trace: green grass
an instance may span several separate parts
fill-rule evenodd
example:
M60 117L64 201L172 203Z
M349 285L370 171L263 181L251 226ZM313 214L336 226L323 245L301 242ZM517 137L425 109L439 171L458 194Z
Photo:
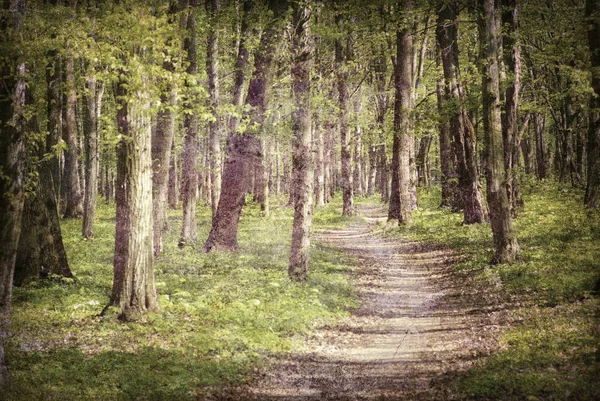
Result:
M181 221L181 211L171 211L169 215L170 229L165 239L165 253L155 261L156 283L161 310L133 322L120 323L114 310L101 319L98 315L108 301L112 284L112 262L114 242L114 206L100 205L95 226L95 239L85 241L80 236L80 220L67 220L62 222L65 245L75 278L34 281L14 291L11 337L6 343L7 359L11 376L11 387L0 398L10 400L178 400L195 399L205 388L239 383L268 354L286 351L293 347L296 336L339 318L356 306L356 296L347 280L354 262L333 249L317 245L311 249L310 280L304 284L292 283L287 276L291 231L291 210L273 201L271 218L264 218L256 205L250 203L244 208L239 231L240 250L236 252L204 254L201 250L202 243L182 249L176 247ZM339 203L316 210L315 230L342 226L352 220L340 217ZM207 237L210 226L210 209L200 206L198 213L198 236L202 241Z
M522 259L511 265L488 265L494 253L490 225L463 226L461 214L439 209L440 195L438 190L421 191L421 209L415 213L415 221L410 227L388 230L393 235L407 235L414 239L438 244L455 250L462 256L455 269L473 274L479 284L500 299L517 307L511 318L514 324L501 335L501 349L471 370L459 375L454 384L454 390L464 398L515 400L600 400L600 335L598 299L592 292L600 274L600 214L584 210L582 202L582 193L545 182L529 184L524 195L525 209L515 221L518 240L522 250Z

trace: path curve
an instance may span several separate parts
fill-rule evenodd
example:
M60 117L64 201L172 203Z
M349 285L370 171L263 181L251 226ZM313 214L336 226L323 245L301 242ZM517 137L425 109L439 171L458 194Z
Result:
M359 209L365 220L354 223L345 228L322 232L316 235L317 242L333 246L360 260L360 266L353 279L360 292L360 307L350 316L334 326L321 329L307 340L306 351L295 353L285 358L275 358L266 372L247 389L246 397L258 400L435 400L456 398L443 386L435 385L450 373L467 368L489 345L489 335L481 337L481 331L491 334L500 327L489 322L490 313L482 313L481 306L474 308L465 307L465 302L457 302L465 288L451 280L450 267L455 257L448 251L405 240L391 240L372 234L374 225L385 221L385 211L379 206L366 206Z

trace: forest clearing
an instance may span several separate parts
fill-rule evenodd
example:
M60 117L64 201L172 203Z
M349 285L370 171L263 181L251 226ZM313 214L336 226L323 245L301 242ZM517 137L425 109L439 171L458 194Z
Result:
M0 400L600 400L600 2L593 0L148 0L6 0L0 10Z

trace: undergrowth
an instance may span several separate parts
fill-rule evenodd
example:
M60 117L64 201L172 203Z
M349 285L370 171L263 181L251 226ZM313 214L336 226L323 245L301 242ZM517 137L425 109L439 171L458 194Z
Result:
M311 250L310 279L305 285L291 282L286 275L290 248L292 210L274 202L270 218L263 217L255 204L249 202L244 208L240 224L239 239L240 249L236 252L204 254L201 243L179 250L177 243L181 222L181 211L170 211L164 254L155 261L156 284L161 312L145 315L136 321L124 323L118 320L116 311L111 311L104 317L99 317L111 294L115 223L113 206L100 205L95 225L95 239L86 241L80 237L80 220L62 220L63 235L74 279L36 280L14 290L11 336L6 343L7 359L11 376L11 387L0 398L8 400L194 400L203 388L241 383L249 372L259 364L265 355L292 349L296 336L339 318L356 306L355 295L347 280L353 262L333 249L314 245ZM350 220L339 217L339 203L316 209L315 230L345 225ZM206 239L210 226L210 208L200 207L198 213L198 238Z
M420 209L416 211L413 225L397 229L383 228L392 235L407 235L413 239L438 244L444 247L455 249L460 257L454 268L465 273L469 271L480 285L512 307L511 317L512 325L503 332L500 339L501 349L467 372L459 374L454 384L461 398L515 400L600 400L600 333L598 301L594 288L600 274L600 214L583 208L582 193L548 182L530 184L525 190L524 198L525 208L514 222L521 251L521 260L511 265L489 265L493 255L492 233L488 225L462 225L462 214L439 208L440 190L427 190L420 193Z

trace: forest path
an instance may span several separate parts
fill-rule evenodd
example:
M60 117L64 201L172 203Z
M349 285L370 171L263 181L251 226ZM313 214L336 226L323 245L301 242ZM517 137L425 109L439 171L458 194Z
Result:
M366 206L359 209L365 220L344 228L317 233L315 240L319 243L334 247L358 259L360 265L352 278L360 293L360 306L353 314L334 326L320 329L306 342L305 351L297 352L283 358L274 358L267 371L262 373L244 392L244 398L259 400L399 400L452 399L456 397L439 385L443 378L470 365L483 348L489 348L489 336L480 334L500 326L489 324L489 313L481 313L481 308L467 307L463 299L464 287L449 272L454 256L447 251L405 240L391 240L372 234L373 226L379 222L385 222L386 211L379 206Z

